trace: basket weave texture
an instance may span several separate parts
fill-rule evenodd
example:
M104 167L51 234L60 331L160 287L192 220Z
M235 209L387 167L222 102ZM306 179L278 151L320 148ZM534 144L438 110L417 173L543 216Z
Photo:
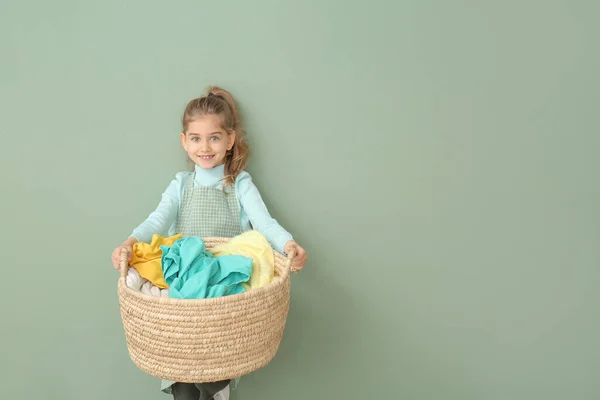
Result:
M178 382L212 382L239 377L255 371L267 365L273 358L278 350L284 330L289 309L290 291L290 270L293 254L287 258L275 251L275 277L269 285L239 294L209 299L181 299L157 297L145 294L128 287L126 281L128 267L127 252L121 254L121 276L118 282L118 293L121 316L130 358L137 367L155 377ZM225 238L203 238L208 250L229 240Z

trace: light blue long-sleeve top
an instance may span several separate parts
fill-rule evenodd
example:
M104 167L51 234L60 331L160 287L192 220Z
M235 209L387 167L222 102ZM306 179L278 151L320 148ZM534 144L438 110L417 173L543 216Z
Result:
M270 215L257 188L252 181L251 175L244 171L237 176L234 186L236 195L240 209L241 226L244 231L255 229L263 234L274 249L282 253L287 242L293 239L292 235L287 231ZM164 236L171 236L179 233L174 231L175 223L180 209L184 191L190 179L194 176L194 172L178 172L163 194L161 200L156 209L137 227L133 231L130 236L135 238L140 242L150 242L154 233ZM194 187L203 186L222 188L224 175L224 164L208 170L195 166L195 172Z

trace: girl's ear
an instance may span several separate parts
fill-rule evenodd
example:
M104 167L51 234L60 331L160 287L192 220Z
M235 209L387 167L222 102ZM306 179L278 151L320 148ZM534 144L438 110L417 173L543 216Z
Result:
M228 134L228 144L227 149L228 151L232 149L234 145L236 137L236 135L235 131L233 131Z
M184 148L187 153L187 146L185 133L181 132L180 135L180 139L182 147Z

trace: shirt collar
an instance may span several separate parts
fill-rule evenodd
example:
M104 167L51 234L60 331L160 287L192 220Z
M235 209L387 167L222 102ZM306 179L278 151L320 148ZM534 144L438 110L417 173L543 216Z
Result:
M223 163L222 165L207 170L195 165L195 181L197 184L205 186L210 185L215 185L219 180L223 179L224 175L224 169L225 167Z

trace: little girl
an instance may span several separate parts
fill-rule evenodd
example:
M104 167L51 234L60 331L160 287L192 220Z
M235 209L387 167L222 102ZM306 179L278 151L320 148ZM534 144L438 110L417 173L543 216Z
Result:
M133 244L141 241L149 243L156 232L166 237L181 233L185 236L216 237L233 237L252 229L259 230L276 250L285 255L295 249L294 267L298 270L302 269L307 259L306 251L293 240L292 236L271 217L250 175L244 170L250 157L237 107L230 93L222 88L214 86L209 88L207 95L191 100L186 106L182 119L183 130L180 136L181 144L194 164L194 172L180 172L166 189L158 206L132 233L128 239L114 250L111 261L118 270L121 250L126 247L131 256ZM172 393L175 400L212 400L214 395L226 387L230 380L204 383L173 383L163 381L162 389L167 393Z

